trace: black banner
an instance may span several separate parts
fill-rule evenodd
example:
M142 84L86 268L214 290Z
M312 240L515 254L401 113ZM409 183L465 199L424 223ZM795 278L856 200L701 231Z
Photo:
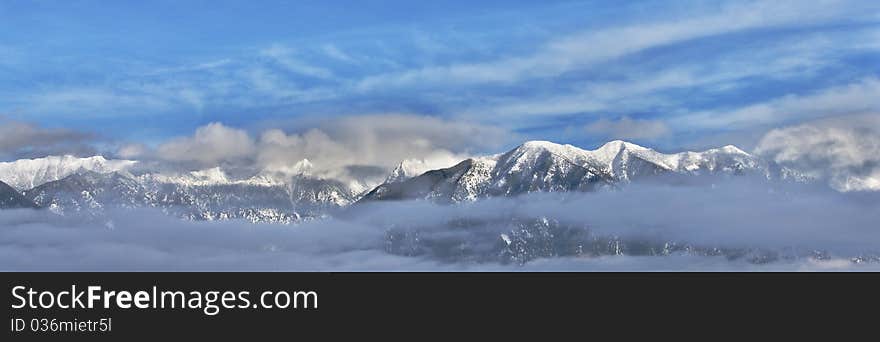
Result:
M4 341L33 340L117 340L133 338L179 338L185 336L222 339L273 336L342 338L353 333L377 336L401 335L406 333L451 334L479 331L509 335L525 329L616 331L663 329L685 324L730 329L745 324L758 326L795 318L801 323L845 317L850 324L873 318L852 313L869 312L878 306L879 274L709 273L4 273L3 315L8 321ZM193 305L180 308L184 296ZM159 297L166 292L164 308Z

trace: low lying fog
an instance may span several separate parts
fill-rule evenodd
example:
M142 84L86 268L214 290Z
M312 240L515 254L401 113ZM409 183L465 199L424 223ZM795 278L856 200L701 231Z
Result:
M585 270L880 270L880 195L873 193L840 193L824 189L792 185L769 187L764 183L741 179L707 184L638 184L618 190L593 193L543 193L511 198L499 198L458 205L438 205L424 201L388 202L359 205L327 218L290 225L254 224L243 221L197 222L180 220L149 209L112 211L100 219L55 215L43 210L0 210L0 270L237 270L506 270ZM550 222L550 230L529 230L529 225ZM752 258L774 252L774 258ZM671 244L679 248L659 252Z

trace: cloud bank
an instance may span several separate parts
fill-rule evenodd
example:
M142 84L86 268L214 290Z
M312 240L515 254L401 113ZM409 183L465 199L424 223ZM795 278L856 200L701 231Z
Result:
M784 128L772 130L763 137L755 151L782 165L791 167L806 173L813 177L828 179L832 187L841 191L880 190L880 114L871 114L821 120Z
M219 123L212 123L198 128L193 136L175 139L159 146L157 152L162 159L173 161L193 161L208 165L215 165L222 162L232 162L250 157L256 150L255 144L251 137L244 131L227 127Z
M72 154L76 155L94 153L94 149L86 144L92 142L95 137L91 134L66 129L54 128L46 128L24 122L0 119L0 157L24 158L29 157L40 157L51 154Z
M332 178L345 178L351 176L346 174L351 167L374 167L388 171L404 160L430 168L447 167L466 158L472 153L498 147L512 135L503 129L460 121L452 121L425 116L394 114L381 114L335 118L320 122L316 125L297 132L288 132L275 128L269 128L255 134L215 122L198 128L193 136L176 138L161 144L153 151L142 145L125 145L116 154L130 158L150 158L187 165L198 168L226 165L244 167L254 166L263 170L283 172L300 172L303 160L308 160L314 173Z
M877 206L880 200L875 194L855 193L841 194L819 189L796 187L769 187L748 180L723 182L716 179L713 186L677 186L642 184L615 191L582 194L568 193L543 193L514 198L497 198L464 205L444 206L422 201L381 203L359 206L333 217L290 225L253 224L241 221L201 222L181 221L152 210L120 210L98 220L29 210L0 211L0 269L7 270L478 270L802 270L877 270L880 241ZM559 222L557 230L531 230L521 222L547 222ZM670 244L680 247L667 253L646 254L651 245L661 249ZM513 252L524 264L505 262ZM586 251L583 255L564 251ZM868 261L861 265L852 260Z

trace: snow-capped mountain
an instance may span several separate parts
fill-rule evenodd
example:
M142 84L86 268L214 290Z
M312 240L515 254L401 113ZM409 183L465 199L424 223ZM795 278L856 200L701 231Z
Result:
M385 178L385 183L375 186L375 181L341 180L324 178L311 174L313 166L307 159L287 167L258 170L228 170L220 167L184 172L150 171L132 167L138 162L125 160L107 160L102 157L83 158L53 157L4 163L0 169L0 178L14 180L19 188L1 193L9 200L42 207L60 214L83 212L94 215L111 208L158 208L169 214L194 220L209 220L241 218L257 222L293 222L302 218L321 216L361 200L428 199L440 202L461 202L496 196L511 196L532 192L590 191L613 188L620 184L642 179L655 179L657 175L754 174L769 177L800 179L798 173L766 163L733 146L698 152L664 153L623 141L611 141L592 151L544 141L529 141L506 153L466 159L450 167L425 171L427 162L416 160L405 160Z
M42 158L0 163L0 181L9 183L11 192L2 194L10 202L23 202L32 207L36 205L60 214L78 212L97 214L109 208L130 208L147 207L160 208L168 213L188 218L209 220L231 218L244 218L256 221L291 222L305 216L321 215L328 210L351 204L365 189L353 189L339 181L322 179L310 175L311 163L305 160L283 169L264 170L244 176L232 176L219 167L189 172L176 172L135 170L136 160L108 160L101 156L82 158L70 156L50 156Z
M81 158L68 155L66 156L52 156L35 159L24 159L11 162L0 162L0 180L21 191L33 188L51 181L59 180L81 171L87 171L105 174L110 173L124 171L134 166L137 162L129 160L108 160L101 156Z
M423 159L415 158L406 159L399 163L386 178L384 183L393 183L403 181L420 175L431 170L450 167L456 165L462 160L466 159L466 157L443 154L433 155ZM376 186L377 184L369 189L371 190Z
M29 208L35 208L36 206L34 203L26 198L20 193L15 189L0 180L0 209Z
M273 186L284 185L286 180L284 174L260 173L250 177L238 178L228 175L226 171L219 167L182 173L146 173L137 177L144 182L152 182L166 184L174 184L182 186L201 186L234 185Z
M412 159L407 159L398 164L392 171L390 175L386 179L384 183L394 183L403 181L417 176L431 170L424 161Z
M25 192L26 197L40 206L59 214L76 213L99 214L108 208L159 208L172 215L195 220L246 219L256 222L290 223L304 217L320 216L331 210L351 203L356 200L356 194L337 181L310 178L305 176L293 177L283 182L276 179L264 180L258 176L246 179L236 179L229 177L221 169L211 169L180 175L145 174L138 176L116 172L107 174L85 171L75 173L63 179L46 183Z
M666 154L634 144L618 140L609 142L595 150L585 150L569 145L562 145L544 141L529 141L504 154L468 159L450 168L429 171L417 177L400 182L391 182L381 185L365 196L362 200L376 200L421 198L449 202L472 201L483 197L516 195L529 192L590 191L601 188L611 187L618 183L661 174L685 174L689 175L722 173L737 174L748 172L766 172L766 168L759 159L733 146L727 146L700 152L687 152Z
M62 179L48 182L25 192L26 197L41 207L49 209L56 213L77 212L96 212L101 211L106 207L116 206L121 207L138 207L146 205L143 186L130 177L117 173L104 174L90 171L81 171L72 174Z

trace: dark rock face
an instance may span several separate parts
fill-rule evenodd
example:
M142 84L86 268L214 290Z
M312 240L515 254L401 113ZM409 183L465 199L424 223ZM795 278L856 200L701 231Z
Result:
M34 208L37 208L36 204L28 199L16 190L5 183L0 182L0 209Z

